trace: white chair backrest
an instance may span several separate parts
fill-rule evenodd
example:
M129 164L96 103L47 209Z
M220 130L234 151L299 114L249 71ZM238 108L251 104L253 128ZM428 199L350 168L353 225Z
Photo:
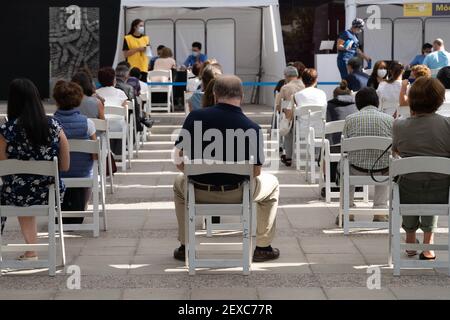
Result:
M436 157L428 157L423 156L419 157L412 157L397 159L391 158L390 168L390 172L392 177L412 173L437 173L441 174L450 175L450 158Z
M0 161L0 177L8 175L25 174L46 176L53 177L58 177L58 161L56 157L51 161L32 161L28 160L26 161L22 160L10 159Z
M343 131L345 123L345 120L339 120L337 121L325 122L325 128L324 133L325 135L337 133L341 133Z
M97 132L104 132L107 130L108 126L108 120L104 120L95 118L89 118L94 124Z
M91 154L95 154L99 155L100 153L100 141L98 140L86 140L70 139L68 140L70 151L71 152L75 152Z
M111 106L107 105L106 107L105 105L105 115L110 115L121 116L127 118L128 114L128 107L120 106Z
M160 82L172 82L172 71L170 70L153 70L155 71L150 71L148 74L148 81L151 82L153 77L162 77L167 78L167 81L157 81Z
M326 112L326 107L322 106L300 106L302 107L297 107L295 111L296 116L302 118L306 119L308 115L310 112L314 112L321 111L323 115L324 119L325 118Z
M364 150L386 150L392 142L392 139L389 137L367 136L356 137L350 138L345 138L342 135L341 146L341 150L344 154L344 152L348 152Z

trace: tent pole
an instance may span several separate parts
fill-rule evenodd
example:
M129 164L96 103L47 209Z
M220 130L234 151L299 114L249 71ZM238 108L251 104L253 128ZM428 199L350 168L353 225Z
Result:
M261 16L260 23L260 51L259 68L257 78L257 82L261 82L262 78L263 68L262 60L263 50L263 43L264 35L263 37L264 27L264 9L262 6L260 9ZM253 92L255 93L251 102L253 104L259 104L260 100L260 86L258 85L254 87Z
M352 21L357 17L357 7L356 0L345 0L346 18L346 29L352 28L351 27L352 25Z

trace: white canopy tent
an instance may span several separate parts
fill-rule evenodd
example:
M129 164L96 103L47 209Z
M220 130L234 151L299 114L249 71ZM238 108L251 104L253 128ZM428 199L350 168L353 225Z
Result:
M364 51L370 55L374 61L381 60L397 60L405 64L409 63L415 55L420 54L423 43L428 42L432 43L435 38L442 38L448 44L450 44L450 34L448 30L450 26L450 16L431 16L427 15L414 17L404 17L403 4L444 3L450 3L450 0L407 0L403 1L399 0L346 0L346 21L347 27L351 27L351 22L357 17L365 19L371 16L372 12L366 12L370 5L379 5L381 12L380 29L374 29L366 28L363 35Z
M223 65L225 73L234 73L242 78L246 82L276 82L282 77L282 72L286 64L278 5L278 0L230 0L226 1L216 0L122 0L115 65L123 59L122 46L125 33L129 30L132 20L138 18L145 21L145 32L149 36L154 55L157 46L161 44L171 47L178 65L182 65L190 51L192 41L201 41L204 47L203 51L211 58L215 58ZM272 103L273 99L272 87L261 87L259 98L260 103ZM246 87L245 94L245 101L249 102L255 87Z

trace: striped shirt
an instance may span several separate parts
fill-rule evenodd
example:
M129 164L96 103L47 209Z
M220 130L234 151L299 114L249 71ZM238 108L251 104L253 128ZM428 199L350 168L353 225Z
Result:
M391 137L394 118L380 111L375 106L368 106L355 113L346 117L343 132L344 137L348 138L364 136L370 136ZM364 150L349 152L348 156L350 164L365 169L371 169L375 162L381 155L384 152L380 150ZM375 165L374 170L384 169L389 167L389 152Z

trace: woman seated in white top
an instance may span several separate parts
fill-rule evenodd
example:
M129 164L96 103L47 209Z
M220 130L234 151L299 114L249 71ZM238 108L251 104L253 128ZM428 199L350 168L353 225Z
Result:
M103 67L98 72L98 80L102 87L97 90L97 94L105 99L105 107L110 106L125 106L128 98L125 92L119 89L115 88L116 81L116 77L115 70L110 67ZM121 141L118 139L111 139L111 149L114 154L121 154ZM113 119L109 123L109 128L111 132L118 132L122 131L122 126L121 122ZM107 113L104 118L108 118Z
M115 88L116 81L116 77L115 70L110 67L103 67L98 72L98 80L101 85L101 88L97 89L96 93L105 99L105 106L125 106L126 101L128 98L125 93L125 92L119 89Z
M159 58L155 61L154 66L154 71L171 71L172 69L176 69L176 62L173 58L172 50L169 48L165 47L161 50L161 54ZM169 81L167 77L151 77L151 81L154 82L165 82Z
M323 107L323 115L325 116L328 103L326 93L322 90L316 88L318 81L318 74L316 70L312 68L306 68L301 75L301 79L306 88L298 92L293 97L293 101L291 105L295 104L297 109L306 106L319 106ZM288 134L284 136L284 146L285 154L281 156L281 161L288 167L292 165L293 143L293 129L294 125L292 125ZM287 109L282 109L288 119L292 120L294 116L293 110Z
M393 62L389 68L389 80L380 83L377 92L379 97L380 103L380 109L385 113L394 116L400 104L400 93L402 85L402 79L404 71L404 67L401 63L397 62Z

